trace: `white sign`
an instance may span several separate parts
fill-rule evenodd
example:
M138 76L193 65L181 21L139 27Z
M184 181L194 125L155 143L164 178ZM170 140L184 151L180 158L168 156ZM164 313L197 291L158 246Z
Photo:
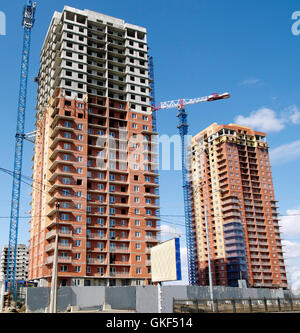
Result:
M168 241L161 243L158 245L151 248L151 264L152 282L157 282L174 281L181 280L181 270L180 253L180 249L179 238L175 238Z

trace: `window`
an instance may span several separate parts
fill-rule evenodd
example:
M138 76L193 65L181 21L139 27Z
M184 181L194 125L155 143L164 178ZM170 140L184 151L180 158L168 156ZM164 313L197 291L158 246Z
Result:
M81 267L79 266L75 266L75 272L80 272L81 271Z
M97 273L101 275L104 275L104 268L102 267L98 267L97 269Z
M63 178L62 183L66 185L70 185L71 183L71 179L69 178Z
M102 215L104 214L104 207L97 207L97 211Z
M67 214L63 214L62 213L61 218L63 221L68 221L69 219L69 215Z
M74 243L76 247L82 246L81 245L81 240L75 240L75 243Z
M69 208L69 202L62 202L61 204L62 208Z
M70 191L68 190L62 190L62 195L65 196L70 196Z

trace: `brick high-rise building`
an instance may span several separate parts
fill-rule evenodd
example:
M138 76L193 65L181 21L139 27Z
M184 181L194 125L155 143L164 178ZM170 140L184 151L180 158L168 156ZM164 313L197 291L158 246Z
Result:
M150 87L148 64L147 32L145 28L126 23L122 20L87 10L79 10L65 6L62 13L55 12L42 48L41 54L36 122L37 134L34 151L33 185L30 239L29 279L37 280L43 285L50 285L54 256L55 227L58 227L58 284L63 285L134 285L147 284L151 282L150 248L158 242L159 225L158 208L158 176L156 170L155 133L152 125ZM56 202L60 205L57 215Z
M287 281L280 234L277 202L275 199L268 150L265 133L255 131L248 127L233 124L221 125L214 123L191 139L191 171L193 214L193 218L197 249L199 280L200 285L209 285L208 266L208 251L207 240L210 244L209 252L211 261L213 285L237 286L240 279L244 279L250 287L277 287L287 288ZM208 240L206 235L205 210L207 215L208 229Z

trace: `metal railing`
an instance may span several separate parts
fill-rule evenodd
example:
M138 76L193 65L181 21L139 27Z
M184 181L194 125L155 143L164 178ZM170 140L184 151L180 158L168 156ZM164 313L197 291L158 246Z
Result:
M211 299L173 299L173 313L194 313L213 312L213 308L215 313L254 313L277 312L300 312L300 298L273 298L275 299L265 298L231 299L214 299L213 305Z

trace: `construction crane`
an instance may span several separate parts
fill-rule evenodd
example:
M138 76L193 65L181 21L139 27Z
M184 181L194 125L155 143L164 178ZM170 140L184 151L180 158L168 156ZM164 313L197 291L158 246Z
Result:
M25 115L27 90L28 76L29 60L31 37L31 30L34 24L35 20L36 2L32 2L31 0L27 0L27 3L24 7L22 22L22 26L24 31L23 42L20 83L17 118L17 126L15 138L15 146L14 167L11 206L9 234L8 255L7 267L6 288L15 286L15 281L16 261L18 232L19 212L20 195L21 185L22 159L23 155L23 143L26 138L26 134L24 133Z
M197 285L198 275L196 260L197 255L195 237L193 234L192 218L191 195L191 186L188 174L189 172L187 166L187 154L186 139L188 132L187 114L184 106L205 102L220 100L229 98L231 94L227 93L219 94L215 93L208 96L191 99L182 99L162 102L156 107L151 108L154 114L159 110L177 108L179 112L178 112L177 116L179 120L179 125L177 126L181 139L182 167L182 177L184 200L185 224L186 232L187 254L188 273L189 285Z

